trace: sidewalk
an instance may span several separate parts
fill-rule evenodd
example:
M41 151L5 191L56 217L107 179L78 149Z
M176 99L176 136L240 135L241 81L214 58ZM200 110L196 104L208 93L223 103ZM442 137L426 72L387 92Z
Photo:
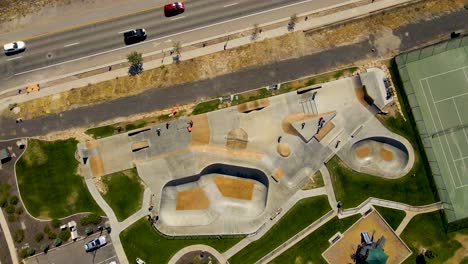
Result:
M10 255L13 264L19 264L18 256L17 253L13 239L7 223L3 212L1 208L0 210L0 225L2 228L3 234L5 237ZM5 250L7 249L2 249Z
M315 12L299 14L298 17L301 20L295 26L294 31L302 31L320 28L328 25L332 25L344 21L367 15L370 13L407 3L415 0L381 0L370 4L319 17L311 18L304 22L304 17L324 10L315 10ZM128 76L127 68L122 68L99 74L79 79L42 89L38 92L26 94L22 93L11 97L0 99L0 110L5 109L11 104L24 102L45 96L51 95L77 88L84 87L88 85L101 82L119 77ZM253 30L249 28L214 37L209 39L205 39L192 43L182 43L181 59L186 60L225 50L225 41L201 48L185 51L182 50L186 47L235 34ZM276 37L290 33L287 27L282 27L264 31L258 35L255 41ZM252 34L246 36L230 40L226 48L229 49L252 43ZM145 62L144 67L147 70L156 68L162 65L173 64L171 58L162 59L162 62L160 58L152 61ZM265 27L271 24L275 24L281 22L287 22L290 18L286 18L281 21L274 21L270 23L259 25L259 29ZM2 94L12 92L25 87L27 84L20 86L11 88L2 92ZM162 55L160 50L143 55L143 57ZM78 73L73 73L52 79L43 81L50 81L74 75ZM357 0L352 0L342 4L347 4L359 1ZM118 61L114 63L115 65L126 61Z

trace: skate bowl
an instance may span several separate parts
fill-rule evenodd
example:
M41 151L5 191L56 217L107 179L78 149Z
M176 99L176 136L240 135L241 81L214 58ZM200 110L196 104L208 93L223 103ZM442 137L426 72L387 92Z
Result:
M217 221L227 223L231 222L234 224L253 219L262 214L266 206L268 191L268 179L264 173L259 170L243 167L234 166L223 164L214 164L205 168L200 174L170 181L163 187L160 202L160 220L162 224L174 227L202 226L212 224Z
M363 139L353 144L350 149L348 157L350 158L351 166L358 171L365 173L379 175L391 178L404 175L408 171L409 155L408 148L398 140L386 137L371 137L369 138Z

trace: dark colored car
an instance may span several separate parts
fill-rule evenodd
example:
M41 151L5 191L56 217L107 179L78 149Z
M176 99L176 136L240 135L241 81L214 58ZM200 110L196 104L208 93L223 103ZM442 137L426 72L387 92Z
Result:
M126 45L137 43L145 40L147 36L145 29L136 29L134 30L128 31L124 33L124 40Z
M168 4L164 6L164 12L166 17L168 17L175 16L184 12L185 11L185 7L184 3L180 2L173 2L175 3Z

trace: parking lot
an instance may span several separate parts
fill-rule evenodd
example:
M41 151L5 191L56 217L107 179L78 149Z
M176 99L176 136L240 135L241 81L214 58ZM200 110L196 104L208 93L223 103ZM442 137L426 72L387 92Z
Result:
M119 263L109 236L105 231L103 233L108 241L106 245L92 252L87 253L84 248L84 244L98 237L100 234L94 234L91 236L69 244L62 246L58 248L54 248L47 253L27 259L26 264L57 264L61 263L74 264L107 264L113 261Z

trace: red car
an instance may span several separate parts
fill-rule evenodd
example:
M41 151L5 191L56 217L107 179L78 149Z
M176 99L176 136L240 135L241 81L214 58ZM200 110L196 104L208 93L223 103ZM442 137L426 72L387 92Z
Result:
M173 2L175 3L168 4L164 6L164 12L166 17L174 16L183 13L185 10L185 6L183 2Z

